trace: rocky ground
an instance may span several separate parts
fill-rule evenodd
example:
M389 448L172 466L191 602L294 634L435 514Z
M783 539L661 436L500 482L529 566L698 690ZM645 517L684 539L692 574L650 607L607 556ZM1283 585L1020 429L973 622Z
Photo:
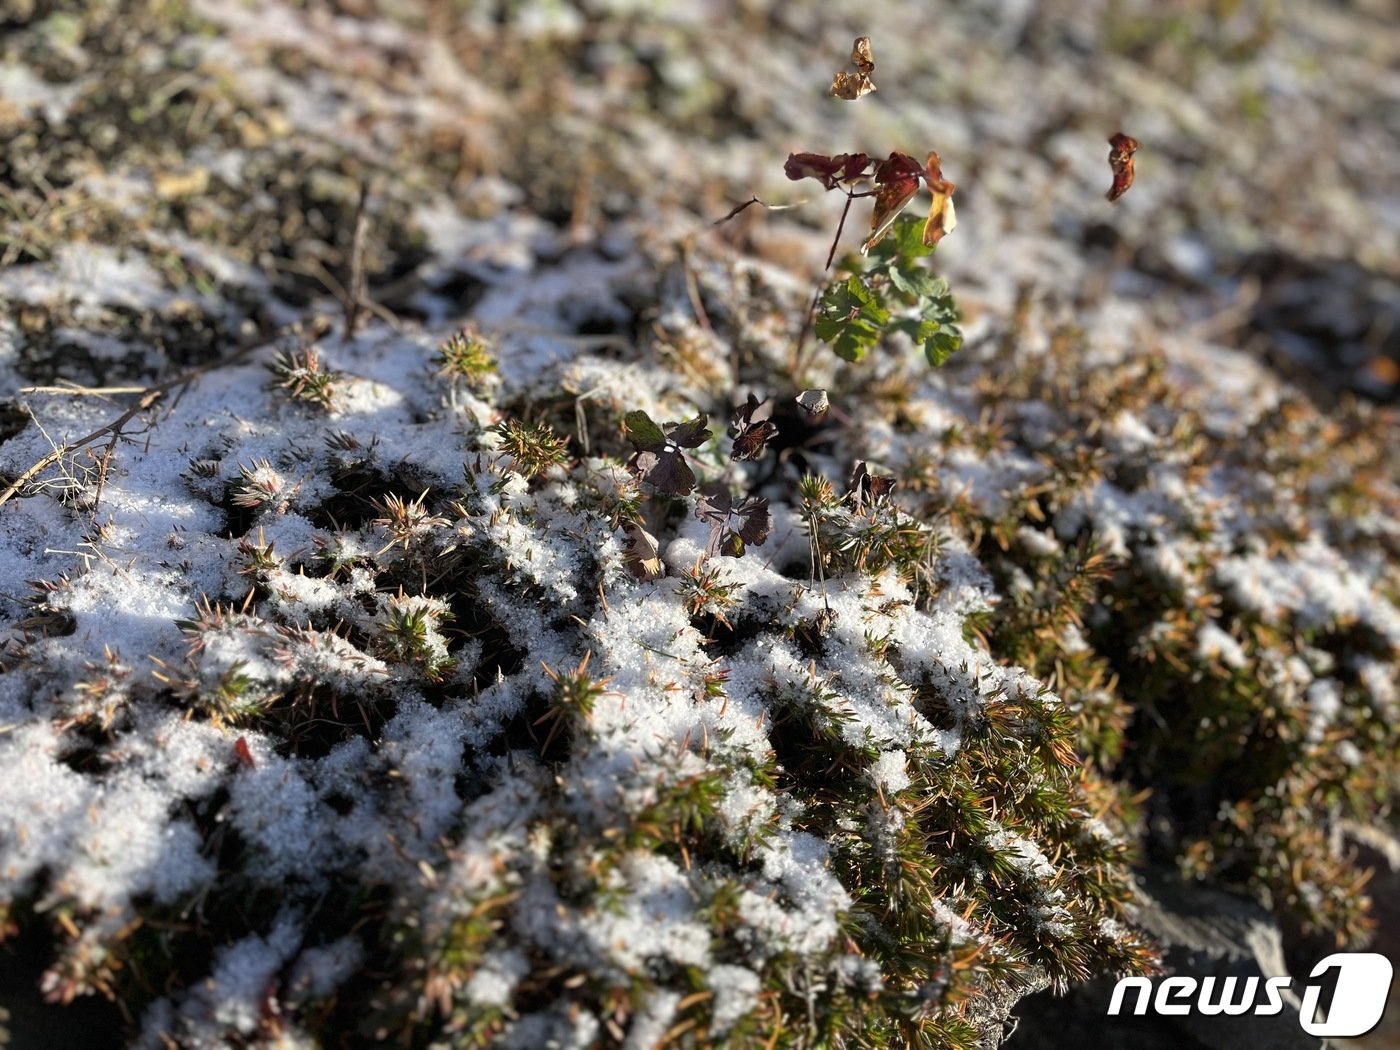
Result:
M1400 633L1400 195L1400 23L1393 3L1144 2L915 4L557 3L8 0L0 20L0 761L0 930L12 1045L828 1045L949 1046L1046 1045L1047 1031L1214 1046L1208 1028L1118 1029L1103 1017L1105 978L1161 968L1263 974L1367 942L1394 908ZM922 260L914 222L871 254L958 306L937 328L951 359L934 369L897 315L880 322L864 360L845 362L804 330L815 290L858 269L871 206L856 200L830 271L823 271L844 195L783 174L790 153L928 156L956 186L957 226ZM827 93L859 33L871 37L876 90L850 102ZM1107 138L1122 129L1140 141L1134 186L1111 204ZM827 412L798 405L802 390L825 390Z

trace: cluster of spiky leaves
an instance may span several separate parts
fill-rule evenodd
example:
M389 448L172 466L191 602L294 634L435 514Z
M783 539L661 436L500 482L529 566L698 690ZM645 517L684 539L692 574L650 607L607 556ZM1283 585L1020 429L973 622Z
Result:
M1066 325L1051 336L1051 353L1031 367L1002 367L1014 358L1015 328L976 381L979 417L943 434L943 457L969 449L984 457L1031 456L1021 487L987 501L947 486L939 458L910 454L900 480L925 492L918 509L971 534L1003 597L996 610L971 621L998 657L1025 667L1054 687L1074 714L1076 748L1094 768L1113 773L1124 793L1140 791L1155 830L1144 843L1158 860L1175 861L1190 875L1250 891L1313 943L1363 944L1372 925L1364 888L1371 875L1345 843L1346 828L1383 822L1400 792L1400 734L1394 714L1400 650L1395 530L1384 524L1399 506L1394 412L1347 402L1330 418L1291 392L1274 407L1221 424L1219 407L1184 381L1161 350L1105 368L1086 365L1084 334ZM1130 437L1113 433L1127 419ZM1146 442L1136 429L1150 419Z
M624 421L628 439L636 450L627 462L627 469L659 497L686 497L696 488L697 478L687 459L687 450L695 450L707 443L711 436L705 413L687 421L657 425L643 410L629 412ZM727 480L721 476L705 485L695 504L695 516L711 529L705 555L743 556L748 546L762 545L773 527L766 497L748 496L735 501ZM735 410L733 421L735 437L729 458L733 461L753 461L762 458L769 442L777 433L777 427L769 419L773 407L750 394L747 402ZM651 578L656 572L636 557L631 562L639 578ZM636 521L630 521L632 532L649 537ZM654 553L655 542L651 539L649 546Z
M1338 820L1371 821L1395 796L1395 728L1382 714L1396 654L1380 612L1395 596L1394 569L1382 566L1372 608L1330 621L1258 604L1228 575L1251 557L1301 563L1312 535L1365 566L1395 541L1376 515L1394 496L1386 417L1357 410L1331 423L1295 401L1239 430L1222 429L1155 355L1087 368L1082 334L1064 328L1042 361L1019 359L1013 331L992 356L952 367L945 385L908 360L865 380L866 426L714 389L704 402L651 394L681 421L659 425L615 391L581 422L582 459L559 431L574 416L564 375L521 399L459 402L453 375L434 376L464 471L453 481L388 448L360 416L300 410L320 443L293 436L245 452L232 431L190 461L187 496L223 509L229 528L223 589L200 596L181 624L186 651L143 680L115 650L69 671L56 726L74 768L121 771L129 735L164 710L221 772L186 804L214 880L150 903L101 906L75 890L12 898L8 912L22 928L51 927L64 943L44 985L55 1002L90 993L120 996L132 1010L173 993L166 1031L209 1032L197 1008L208 960L250 938L275 942L288 902L302 909L303 950L367 958L319 993L297 983L294 951L270 977L263 1030L484 1045L499 1037L620 1041L658 1016L680 1042L806 1046L854 1040L890 1045L973 1046L983 1005L1014 988L1152 968L1153 951L1131 928L1134 839L1150 825L1147 848L1204 876L1247 884L1305 925L1353 940L1365 929L1364 877L1336 847ZM307 854L253 798L261 780L307 785L322 810L321 837ZM37 587L22 666L56 670L43 640L72 630L72 579ZM719 334L741 314L717 268L700 280ZM1337 714L1324 724L1309 714L1306 677L1335 682ZM1208 483L1214 470L1231 472L1238 503L1224 506ZM436 364L423 349L396 343L371 355L416 353L426 382ZM357 366L327 345L343 388L355 390ZM706 414L729 411L733 443L709 431ZM1150 441L1121 421L1149 420Z
M268 366L275 380L275 387L285 393L293 401L315 405L324 409L330 408L333 402L336 375L323 369L318 352L314 347L303 348L288 348L280 351Z
M453 383L462 383L475 389L487 383L498 374L498 366L488 344L473 327L466 327L456 332L440 345L436 358L439 374Z
M225 954L299 933L269 977L257 1032L485 1044L499 1037L619 1041L653 1023L683 1043L806 1046L859 1039L893 1045L974 1046L982 1004L1015 988L1151 967L1152 950L1131 932L1126 811L1084 752L1106 746L1045 683L997 668L958 626L986 603L985 588L951 567L967 559L964 536L911 507L893 478L853 463L831 478L773 452L815 442L854 452L856 431L722 387L664 426L615 399L575 436L592 454L576 459L546 384L521 401L467 399L420 346L390 341L360 361L325 343L342 389L354 394L364 362L408 353L441 399L441 434L460 443L461 478L448 481L404 451L393 454L364 416L316 403L290 431L245 452L236 422L190 462L184 498L223 510L228 526L222 589L202 595L181 625L186 651L138 682L116 652L73 680L70 724L92 769L123 769L125 740L158 711L215 772L185 806L211 878L138 905L55 888L39 913L26 895L10 901L21 922L70 932L48 979L52 998L108 993L179 1040L223 1032L197 988ZM44 616L61 617L72 592L59 580L38 599L26 666L48 668ZM307 952L352 960L329 985L297 983ZM704 287L719 318L738 314L712 270ZM784 548L769 566L755 549L782 526ZM706 413L730 412L732 442L709 432ZM653 546L645 560L629 547L640 532Z

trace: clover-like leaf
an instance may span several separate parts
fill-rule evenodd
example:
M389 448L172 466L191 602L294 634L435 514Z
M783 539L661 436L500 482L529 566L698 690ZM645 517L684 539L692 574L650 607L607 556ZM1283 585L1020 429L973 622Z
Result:
M668 446L659 452L645 451L637 453L628 461L627 467L642 480L660 492L675 496L686 496L694 489L696 482L695 476L679 449Z
M706 550L707 557L712 556L719 548L727 528L730 512L732 508L732 496L727 486L720 481L707 486L695 506L695 517L709 526L711 534Z
M946 283L924 268L915 266L905 267L894 266L889 270L890 283L907 297L912 299L925 298L933 298L946 292ZM916 223L899 224L896 230L913 229Z
M667 440L683 448L695 448L701 445L710 437L710 432L707 428L708 416L704 412L691 419L680 423L668 423L663 426Z
M738 519L737 533L746 544L757 546L764 544L771 531L772 521L767 498L761 497L748 497L735 506L733 512Z
M896 480L892 477L875 475L869 472L867 465L864 461L857 461L848 483L849 498L858 511L866 506L872 506L885 498L895 488Z
M767 444L778 432L778 427L769 419L774 408L771 400L760 403L755 395L749 393L746 404L736 409L730 425L736 432L731 459L742 460L755 460L761 457L767 449Z
M924 176L925 170L914 158L896 151L876 166L874 180L878 187L872 218L870 237L862 245L861 252L866 255L886 234L900 213L917 191L920 179Z
M722 525L727 521L727 517L732 508L732 494L724 482L714 482L704 488L696 504L695 515L698 519L712 526Z
M676 496L686 496L694 489L696 482L695 474L686 461L682 449L698 447L711 435L706 426L708 416L702 413L693 419L678 423L674 422L658 427L645 412L639 410L627 414L624 420L629 439L638 450L627 462L627 469L661 493Z
M637 410L627 413L623 420L629 441L639 450L658 450L665 445L665 435L661 427L656 424L645 411Z
M940 326L921 341L928 364L932 367L939 367L954 353L962 346L962 338L958 331L950 331Z
M736 505L727 486L720 481L706 487L695 509L696 517L708 525L711 533L706 550L707 558L719 553L731 557L743 556L747 544L760 545L767 540L772 525L768 499L760 497L747 497Z
M829 286L820 297L814 328L819 338L828 343L839 356L848 361L857 362L878 342L881 334L890 321L890 313L859 275L853 275L844 282Z

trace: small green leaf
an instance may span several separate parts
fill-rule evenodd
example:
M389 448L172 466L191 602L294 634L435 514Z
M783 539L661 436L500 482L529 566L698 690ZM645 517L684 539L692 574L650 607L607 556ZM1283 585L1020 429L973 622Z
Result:
M924 341L924 350L926 359L931 367L940 367L955 352L960 348L962 342L961 335L955 331L949 331L940 327L931 336Z
M657 450L665 445L666 439L662 430L643 410L634 410L625 414L624 423L629 441L640 450Z
M845 360L858 361L877 343L881 332L889 324L890 313L874 290L866 284L860 275L853 275L845 281L829 286L819 302L819 311L814 327L819 338L831 345L834 351Z
M879 331L871 325L858 320L819 318L814 325L818 337L829 344L837 355L846 360L856 362L862 360L866 353L878 342Z
M851 275L841 289L849 299L851 305L868 306L872 305L877 301L874 293L865 283L859 275Z
M922 244L924 221L914 216L904 215L897 220L889 235L871 249L870 255L883 262L888 262L897 258L908 260L925 257L933 251L932 247Z
M901 292L912 299L935 298L940 294L938 287L940 279L921 267L911 266L906 268L897 266L890 269L889 276L891 283Z
M913 216L902 216L888 235L872 248L868 259L847 258L842 265L852 272L845 278L826 287L818 301L815 333L845 360L859 363L889 330L902 332L923 349L930 366L940 365L962 344L957 309L945 280L926 269L918 260L930 254L931 248L923 244L923 223ZM894 316L891 308L899 308L901 316Z
M938 328L936 324L929 322L918 316L904 316L893 320L889 326L890 330L905 333L914 343L921 344Z

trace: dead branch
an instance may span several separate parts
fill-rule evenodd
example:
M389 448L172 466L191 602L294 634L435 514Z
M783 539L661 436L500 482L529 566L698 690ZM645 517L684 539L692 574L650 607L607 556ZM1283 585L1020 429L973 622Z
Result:
M754 196L749 200L735 206L724 216L714 221L712 225L718 226L730 220L751 206L757 204L769 211L781 211L795 208L808 201L804 199L786 204L769 204Z
M242 347L229 356L188 370L153 386L142 388L136 403L111 421L83 437L54 448L24 471L0 493L0 506L17 496L24 487L50 467L61 461L70 454L108 437L108 445L101 458L101 472L97 490L99 498L116 444L131 421L154 406L170 392L181 390L203 375L236 362L247 356L261 344L251 343ZM65 394L92 394L92 390L55 388Z

